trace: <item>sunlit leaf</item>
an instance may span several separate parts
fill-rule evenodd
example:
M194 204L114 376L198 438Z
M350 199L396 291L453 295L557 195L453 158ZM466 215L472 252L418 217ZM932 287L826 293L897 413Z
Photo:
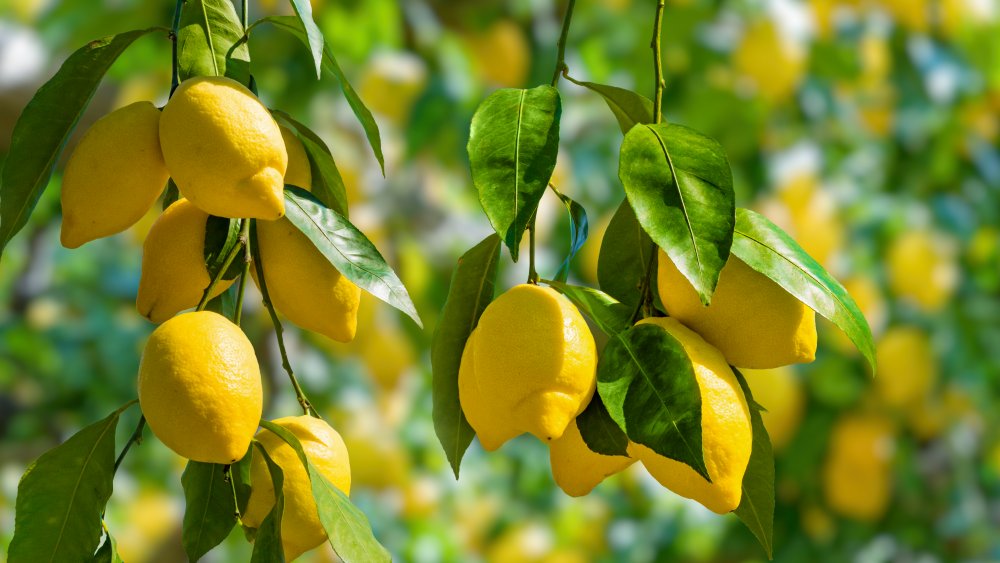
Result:
M576 422L582 438L590 450L603 455L614 456L628 456L627 450L629 441L625 433L609 414L601 399L599 394L595 393L591 401L582 413L577 417Z
M623 134L627 133L637 124L647 124L653 122L653 102L646 97L629 90L613 86L583 81L579 81L569 78L574 83L587 88L601 95L616 118Z
M177 38L178 74L181 81L197 76L226 76L247 86L250 81L249 67L250 55L246 42L242 41L243 33L242 25L231 0L186 0L182 8Z
M610 296L596 289L580 286L576 286L552 280L547 282L555 289L570 299L576 307L604 332L611 336L630 329L632 309L620 303Z
M775 477L773 452L769 437L760 414L760 408L755 402L745 378L738 370L733 369L749 405L752 430L752 451L742 483L742 491L741 502L734 512L747 527L758 539L765 550L769 558L773 556L773 526L775 503Z

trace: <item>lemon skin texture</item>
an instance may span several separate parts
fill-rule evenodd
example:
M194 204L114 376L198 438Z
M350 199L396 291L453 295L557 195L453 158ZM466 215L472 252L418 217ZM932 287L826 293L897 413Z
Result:
M154 323L162 323L182 310L194 307L198 304L211 281L204 257L204 244L208 215L185 199L179 199L168 207L152 226L144 242L140 281L137 296L136 305L139 313ZM209 298L219 295L231 286L234 280L219 280Z
M563 435L549 444L550 463L554 479L558 486L568 495L575 497L583 496L589 493L606 478L622 471L637 461L633 457L603 455L592 451L584 441L575 420L567 427Z
M65 248L76 248L90 241L121 232L139 221L164 189L169 175L160 149L159 134L160 112L151 102L137 102L115 111L101 118L88 129L68 160L63 179L61 197L63 215L60 241Z
M828 506L837 514L860 521L871 522L877 521L885 512L891 498L892 488L891 460L894 447L894 427L891 421L881 415L850 413L842 417L835 425L831 433L829 449L821 476L823 490Z
M550 288L527 284L514 287L492 302L483 312L471 343L474 349L470 383L480 398L469 405L489 403L503 418L488 416L486 425L478 427L470 420L486 448L491 444L501 444L511 437L528 431L546 442L560 437L567 427L588 404L596 387L596 347L593 336L581 315L569 300Z
M284 479L282 488L284 503L281 526L282 543L286 561L290 561L325 542L328 536L321 524L312 492L310 479L296 452L278 436L263 428L257 437L274 462L282 469ZM351 472L348 451L341 436L324 421L310 416L296 416L277 419L272 422L291 432L299 441L310 463L334 486L346 495L350 494ZM273 507L275 502L273 483L265 462L259 452L255 451L251 463L251 493L242 521L245 526L257 528Z
M507 424L503 415L496 409L494 401L486 400L480 395L474 373L475 355L475 339L478 329L472 332L465 346L461 360L458 380L460 404L468 422L477 431L477 436L484 449L488 451L495 451L508 440L522 433Z
M257 428L262 411L262 391L259 367L253 347L240 328L218 313L203 311L179 315L160 325L149 337L139 363L138 392L141 409L153 433L166 445L182 457L199 462L229 464L243 458Z
M729 363L738 367L764 369L799 363L808 363L815 359L817 336L814 312L763 274L757 272L732 254L723 269L709 307L703 306L695 290L661 249L658 261L658 289L660 297L669 315L696 332L710 344L719 349Z
M302 141L288 128L284 126L280 126L280 131L286 150L288 157L288 163L284 178L284 184L289 185L293 185L311 191L312 178L310 162Z
M167 167L181 194L207 213L223 217L274 220L284 216L283 188L288 157L279 127L263 104L242 84L224 77L197 77L185 81L177 89L163 110L159 130L160 142Z
M718 514L725 514L738 507L742 494L742 480L751 454L752 434L748 404L735 375L720 352L691 330L673 318L648 318L638 324L652 324L662 327L681 344L690 359L701 394L701 418L703 459L712 482L706 480L686 464L667 458L640 444L634 444L632 452L658 482L678 495L695 500Z

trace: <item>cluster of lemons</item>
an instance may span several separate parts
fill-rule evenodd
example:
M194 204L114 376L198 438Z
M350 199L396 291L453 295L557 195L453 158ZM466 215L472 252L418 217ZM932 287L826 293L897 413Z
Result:
M239 327L224 316L210 311L180 312L198 305L211 281L204 255L206 228L210 215L256 221L258 249L271 301L277 310L300 326L345 343L355 338L360 289L340 274L285 216L283 188L288 184L311 190L310 161L302 144L292 131L280 126L253 93L239 83L223 77L197 77L181 83L162 111L149 102L137 102L101 118L86 132L67 163L62 186L62 244L70 248L123 231L138 221L158 199L170 177L181 195L154 223L145 239L137 307L141 314L159 325L147 341L139 367L138 394L143 413L154 434L177 454L196 462L231 464L243 458L255 436L284 472L282 539L288 561L326 541L306 471L292 448L270 431L257 432L263 406L260 369L252 344ZM298 416L273 421L298 437L308 458L328 480L348 495L351 478L347 448L339 434L318 417ZM276 501L266 464L256 455L251 462L252 493L241 523L251 528L259 526ZM235 280L218 281L210 296L224 292Z
M606 456L591 451L582 438L576 419L592 399L596 386L597 351L594 338L581 314L569 300L551 288L527 284L510 289L487 306L465 347L458 375L461 406L484 448L491 452L513 437L528 431L549 445L553 477L562 490L573 497L585 495L606 478L640 461L659 483L678 494L697 501L717 513L727 513L738 507L742 496L742 480L753 448L749 405L732 367L765 369L813 361L817 344L815 313L768 278L732 255L723 270L710 306L703 306L696 292L664 252L660 251L657 288L669 317L643 319L638 323L659 325L681 344L692 364L702 398L702 450L711 483L687 465L665 457L640 444L629 443L626 456Z

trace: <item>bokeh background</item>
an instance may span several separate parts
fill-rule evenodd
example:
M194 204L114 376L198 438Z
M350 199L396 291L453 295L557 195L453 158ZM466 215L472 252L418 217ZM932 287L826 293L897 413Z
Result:
M825 321L820 326L821 349L814 364L748 374L777 450L775 561L1000 561L1000 437L997 412L1000 359L1000 14L999 0L668 0L663 31L666 118L701 130L722 142L734 167L738 204L756 208L781 225L845 284L864 310L878 342L879 375L874 381L849 342ZM376 533L400 561L765 561L765 554L734 516L720 517L663 489L637 465L580 499L569 499L552 482L545 445L526 435L487 456L475 442L456 483L433 433L431 413L429 346L457 256L490 232L470 183L465 149L471 113L492 88L533 86L550 81L564 2L552 0L313 0L317 21L381 128L387 163L384 179L333 79L315 80L307 53L294 38L263 26L250 39L255 74L264 100L310 125L329 143L350 191L352 217L400 272L429 330L423 331L388 306L364 297L357 341L343 346L286 325L293 364L312 400L348 441L355 487L351 496L370 516ZM0 274L0 548L10 542L17 482L29 462L74 432L135 397L135 375L143 342L153 327L134 311L142 242L155 213L125 233L68 252L58 244L60 167L30 222L5 253ZM168 0L3 0L0 4L0 160L5 156L15 119L31 96L69 53L91 39L139 27L168 26L174 3ZM573 265L573 279L594 286L601 233L624 194L617 178L618 127L601 98L564 80L560 86L564 109L556 186L586 206L592 233ZM149 435L127 458L107 512L126 562L181 562L181 460ZM579 0L566 54L571 76L652 93L652 65L649 47L654 0ZM169 88L170 44L153 34L137 42L111 69L77 131L118 106L145 99L164 104ZM256 292L249 295L244 323L263 365L268 418L298 413L298 406L279 362L273 330ZM550 193L539 211L539 265L543 277L554 273L569 246L568 218ZM250 548L238 530L205 561L248 560ZM280 0L251 0L251 18L290 11ZM526 265L505 262L500 275L505 288L524 280ZM138 416L133 408L119 426L121 444ZM336 560L327 546L302 561Z

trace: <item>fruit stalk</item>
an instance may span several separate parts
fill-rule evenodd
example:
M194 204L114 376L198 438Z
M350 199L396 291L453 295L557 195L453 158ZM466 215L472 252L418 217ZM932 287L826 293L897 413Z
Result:
M249 269L252 257L250 252L244 252L244 262L237 293L237 298L234 315L234 324L240 327L246 285L249 274ZM241 225L241 230L239 236L240 245L247 248L249 244L249 232L250 222L245 219Z
M575 6L576 0L569 0L569 2L564 17L560 36L557 43L557 60L551 84L554 88L558 83L561 73L569 71L565 61L565 50L568 34L573 13Z
M640 298L632 317L632 324L643 318L652 316L652 277L653 265L657 258L657 248L655 244L650 244L648 249L649 255L641 282L640 289Z
M651 43L651 47L653 51L654 65L654 111L653 122L658 123L662 121L662 97L665 84L662 71L661 50L661 36L662 16L664 9L664 0L658 0L655 15L654 22L653 37Z
M123 449L117 458L113 467L113 474L116 473L133 443L139 443L142 439L142 435L145 425L145 415L141 415L134 431L124 446Z
M239 243L232 248L227 255L223 264L204 291L202 298L195 310L202 311L206 308L213 290L225 274L238 254L246 248L248 241L248 219L241 219L241 232L239 238ZM245 282L241 280L241 286L245 285ZM243 234L247 234L246 238Z
M171 31L169 36L172 42L172 78L170 94L171 96L178 86L180 81L179 79L177 42L181 11L185 0L177 0L174 13Z

